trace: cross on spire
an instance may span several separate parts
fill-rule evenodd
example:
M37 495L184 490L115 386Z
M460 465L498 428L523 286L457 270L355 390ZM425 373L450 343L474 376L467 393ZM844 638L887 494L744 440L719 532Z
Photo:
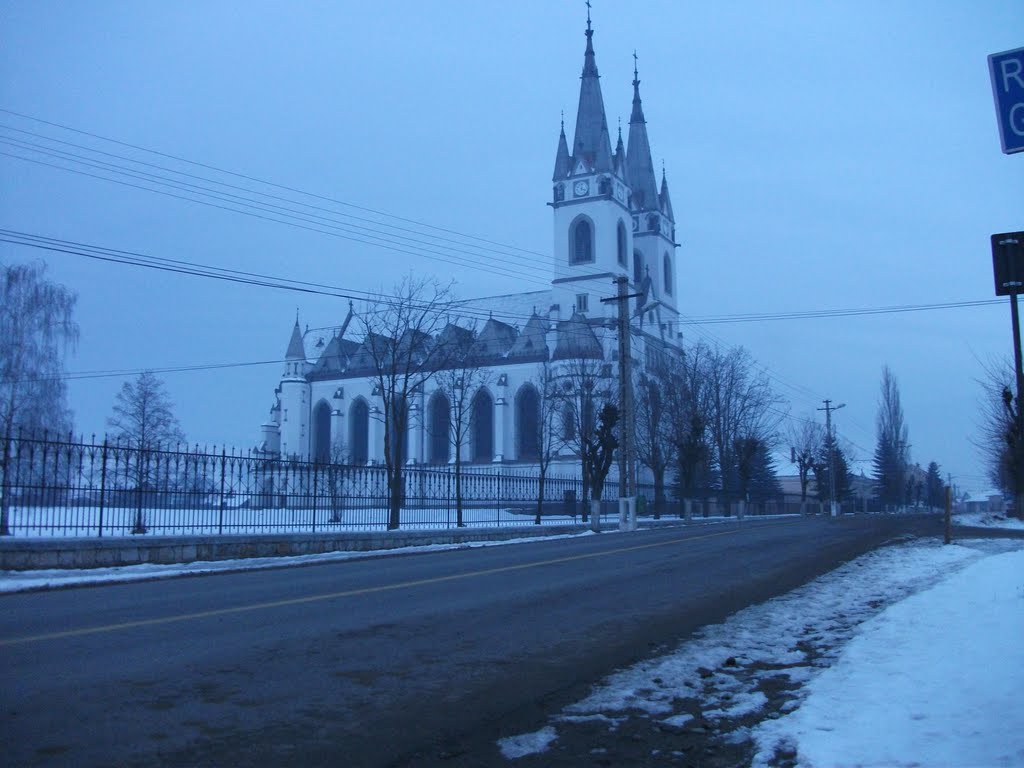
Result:
M636 80L638 77L638 57L635 48L633 52L634 64L634 79Z
M587 19L588 31L591 26L591 18L590 14L591 8L591 4L590 0L586 0L585 4L587 8Z

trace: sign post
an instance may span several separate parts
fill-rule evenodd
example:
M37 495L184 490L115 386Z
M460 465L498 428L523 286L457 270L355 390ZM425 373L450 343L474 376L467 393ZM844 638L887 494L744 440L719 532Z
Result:
M1014 347L1016 391L1019 404L1024 393L1024 368L1022 368L1022 354L1017 295L1024 292L1024 232L1012 232L991 235L991 240L996 296L1010 296L1012 330Z
M1024 47L1013 50L989 55L988 59L1003 153L1008 154L1024 151Z

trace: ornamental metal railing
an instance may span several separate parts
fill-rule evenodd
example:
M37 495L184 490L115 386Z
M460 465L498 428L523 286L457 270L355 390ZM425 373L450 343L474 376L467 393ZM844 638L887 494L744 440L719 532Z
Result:
M247 451L182 446L143 447L124 441L18 434L3 439L3 458L0 467L0 534L20 537L79 536L254 534L386 529L389 519L390 489L386 467L298 461ZM541 524L579 522L584 512L579 478L547 475L542 490L536 473L503 466L467 465L459 475L463 524L471 527L534 524L540 499ZM444 528L457 526L459 509L454 468L450 465L402 467L400 527L407 528ZM606 505L605 516L613 513L612 505Z
M19 433L0 438L0 536L31 537L93 537L139 535L235 535L387 529L391 497L386 467L293 460L257 452L180 445L147 447L126 441L88 439ZM402 467L399 523L402 528L447 528L457 526L460 506L464 526L534 525L539 510L541 524L582 523L590 512L579 477L548 473L541 488L536 465L463 464L457 484L454 465L407 465ZM670 484L659 491L651 484L639 484L638 514L642 519L727 517L815 513L819 504L779 495L740 499L712 490L684 499ZM601 522L613 525L618 516L617 483L610 480L604 487Z

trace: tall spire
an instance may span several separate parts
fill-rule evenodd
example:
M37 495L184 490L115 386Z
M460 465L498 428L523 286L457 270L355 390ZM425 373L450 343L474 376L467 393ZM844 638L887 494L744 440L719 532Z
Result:
M566 178L571 171L572 167L571 158L568 151L567 142L564 127L564 113L563 115L554 170L553 173L553 181L558 181Z
M286 360L306 359L297 310L296 319L286 353Z
M574 162L583 162L589 170L610 170L611 148L593 44L593 31L590 18L590 6L588 1L585 59L581 77L580 95L572 153ZM607 164L599 165L599 158L608 158Z
M632 190L634 207L638 210L655 210L659 208L658 190L639 90L640 81L638 75L636 51L634 51L633 109L630 120L627 150L627 180Z
M662 212L674 223L674 216L671 202L669 192L667 180L663 162L662 171L661 187L659 195L660 203Z

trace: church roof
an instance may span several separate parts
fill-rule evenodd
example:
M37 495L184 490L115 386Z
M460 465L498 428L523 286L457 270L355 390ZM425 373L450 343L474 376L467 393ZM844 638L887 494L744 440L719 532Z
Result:
M546 335L549 325L547 321L534 313L529 319L513 345L507 356L508 361L524 362L541 361L548 359L548 348L546 342Z
M602 359L604 356L602 347L591 326L583 315L575 312L569 320L558 322L556 328L556 347L551 359L555 361L569 359Z
M359 343L343 338L339 335L335 335L329 341L318 359L309 373L309 378L329 378L333 375L344 373L349 365L350 358L360 347Z
M633 105L629 128L627 155L627 180L632 190L632 208L640 211L660 209L657 185L639 90L638 72L635 67L633 84L634 90Z
M297 317L286 352L286 360L298 360L296 359L306 360L305 351L303 341L303 337Z
M472 356L477 362L496 360L504 357L511 349L516 341L517 333L516 329L510 325L490 318L476 338L472 350Z
M611 170L611 147L592 39L593 34L588 17L587 28L585 34L587 39L584 64L581 77L580 93L572 152L574 164L582 161L589 170L602 171Z

